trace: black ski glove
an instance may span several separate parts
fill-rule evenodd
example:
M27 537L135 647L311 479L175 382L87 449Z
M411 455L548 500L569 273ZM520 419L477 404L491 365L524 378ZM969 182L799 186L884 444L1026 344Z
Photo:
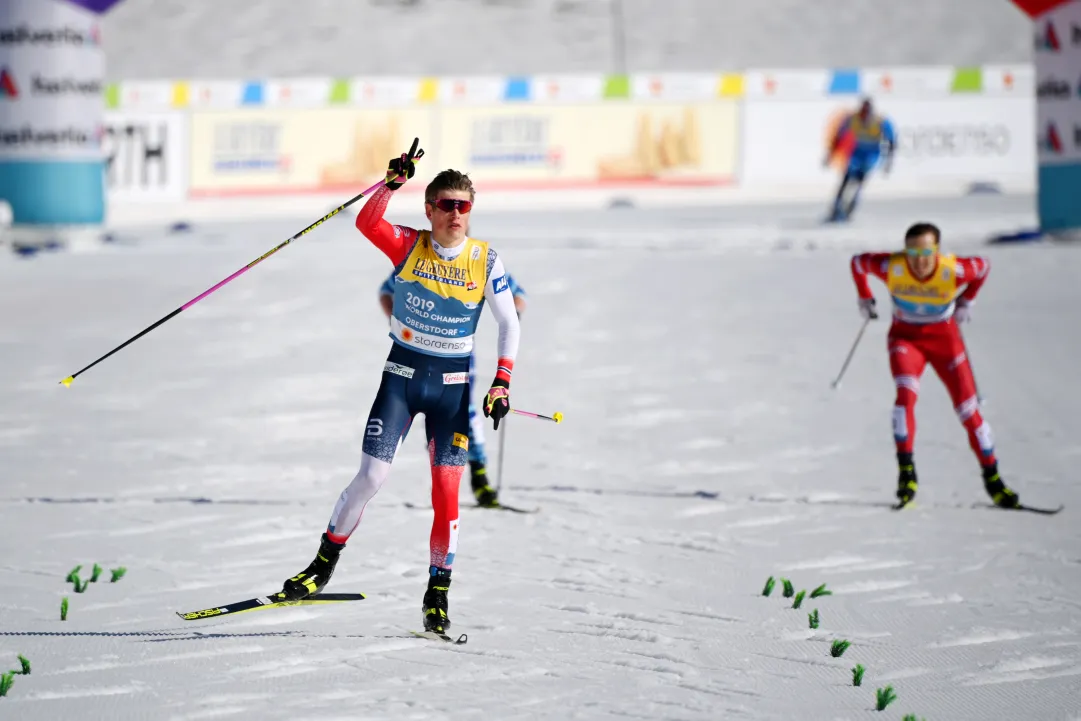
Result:
M485 417L491 417L494 422L494 429L498 430L499 422L510 412L509 397L509 382L497 377L493 381L490 389L484 399L483 412Z
M399 189L405 182L413 177L416 169L414 161L424 156L424 150L418 150L419 138L415 138L410 151L390 160L386 177L386 186L393 191Z

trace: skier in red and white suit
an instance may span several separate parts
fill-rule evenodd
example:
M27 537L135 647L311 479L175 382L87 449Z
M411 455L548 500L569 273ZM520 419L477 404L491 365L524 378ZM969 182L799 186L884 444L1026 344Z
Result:
M974 379L958 324L968 322L973 303L988 274L989 262L981 257L960 257L939 253L941 234L937 227L929 223L918 223L907 229L903 252L859 254L852 258L851 269L858 293L860 310L865 318L876 319L875 301L866 276L871 274L886 282L893 304L893 320L888 336L890 364L897 390L893 416L893 427L900 472L897 495L902 505L910 502L917 492L917 480L912 458L916 425L914 412L923 372L929 363L946 386L981 467L986 490L997 506L1016 507L1019 503L1018 495L1004 484L998 472L991 428L981 414Z

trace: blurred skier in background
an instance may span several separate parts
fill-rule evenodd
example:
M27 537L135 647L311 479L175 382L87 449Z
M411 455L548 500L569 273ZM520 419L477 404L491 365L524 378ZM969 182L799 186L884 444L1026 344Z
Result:
M499 506L497 490L490 485L487 473L488 462L485 443L483 419L470 396L469 407L469 445L468 458L471 474L471 488L479 506L492 508ZM379 292L380 306L389 321L392 317L394 292L394 273L392 272L380 287ZM513 298L516 312L519 318L526 308L526 292L508 272L507 275L508 286ZM475 351L470 354L469 369L469 388L471 394L475 383ZM470 230L467 226L465 233L469 236ZM408 426L403 435L403 442L408 430Z
M824 167L829 166L836 153L847 154L847 166L837 193L829 220L835 222L848 220L856 208L863 185L867 177L879 162L885 145L885 156L882 166L883 173L889 174L896 143L895 131L890 120L875 113L870 99L864 99L858 111L847 116L840 124L831 142L824 161ZM851 194L845 197L850 185L854 186Z
M866 276L871 273L886 283L893 304L893 321L887 336L890 365L897 391L893 414L893 428L899 471L897 496L901 505L911 502L916 495L917 481L913 458L916 425L914 412L920 386L920 377L929 362L946 386L960 420L967 432L970 445L981 466L985 489L997 506L1011 509L1019 505L1018 495L1004 484L998 471L991 426L981 416L975 382L958 325L969 320L973 303L989 272L989 261L980 257L960 257L940 253L941 230L929 223L917 223L906 230L904 251L888 253L867 253L854 256L851 261L851 270L858 293L860 313L867 319L876 319L875 301Z

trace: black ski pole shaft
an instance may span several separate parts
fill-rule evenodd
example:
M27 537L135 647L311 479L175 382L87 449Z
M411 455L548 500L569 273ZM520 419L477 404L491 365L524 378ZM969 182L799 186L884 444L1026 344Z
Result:
M866 318L860 329L852 346L836 379L832 382L831 387L835 389L839 386L840 382L850 363L858 346L867 327L872 318Z

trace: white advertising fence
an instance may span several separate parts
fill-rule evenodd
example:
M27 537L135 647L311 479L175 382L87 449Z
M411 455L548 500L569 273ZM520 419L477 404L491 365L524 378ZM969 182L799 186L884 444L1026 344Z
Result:
M503 193L526 202L533 192L662 193L680 191L698 198L753 197L757 199L828 198L837 183L839 168L823 166L828 143L840 119L867 96L896 129L899 144L890 175L873 177L868 189L881 195L958 193L978 184L1031 193L1035 186L1038 136L1035 73L1031 66L793 71L756 70L741 74L447 78L303 79L256 82L141 82L108 86L104 144L110 205L118 209L148 204L352 194L383 174L387 160L419 136L427 154L410 193L445 166L467 170L481 192Z
M1036 159L1034 100L1030 97L950 97L934 99L885 98L875 102L875 110L893 123L897 144L890 175L873 179L873 183L907 192L919 190L961 190L978 183L996 184L1005 189L1032 190ZM823 166L829 144L843 116L856 110L859 102L853 98L797 101L748 101L745 107L742 145L744 162L740 182L744 185L792 190L817 188L834 184L841 169L837 163Z

